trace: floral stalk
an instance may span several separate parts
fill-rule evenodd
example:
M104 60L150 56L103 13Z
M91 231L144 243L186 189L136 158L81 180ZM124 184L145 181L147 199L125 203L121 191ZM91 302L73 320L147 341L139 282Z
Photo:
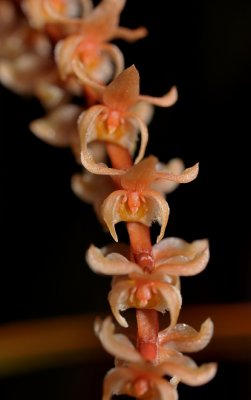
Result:
M197 177L199 169L198 163L186 169L181 159L173 159L165 165L154 156L145 157L149 134L147 126L153 116L154 106L169 107L175 104L179 95L175 86L160 98L140 94L140 75L135 65L124 69L124 56L117 46L110 42L114 39L124 39L131 42L143 38L148 32L143 26L132 30L119 25L119 17L127 0L102 0L95 8L90 0L22 0L11 3L1 0L0 7L3 17L2 36L8 40L1 51L0 72L1 82L16 92L37 96L47 111L46 115L30 124L31 131L38 137L55 146L70 147L78 163L83 166L83 173L72 177L72 189L81 199L93 205L101 225L108 230L116 243L99 249L92 244L86 254L87 263L94 272L112 276L112 284L108 297L115 323L109 315L104 321L96 320L95 331L105 349L115 357L115 367L108 372L104 380L103 400L109 400L114 395L125 394L139 399L166 400L176 400L178 396L177 388L180 381L193 387L204 384L214 377L217 367L214 362L198 366L189 356L182 354L201 350L207 345L213 334L213 322L208 318L201 326L200 332L178 321L182 302L180 287L180 277L194 275L203 271L209 261L209 246L207 240L196 240L190 243L178 238L164 238L170 210L165 196L182 183L189 183ZM120 221L126 224L130 245L120 243L115 227ZM152 244L151 226L156 221L160 226L160 231L156 239L157 244ZM167 313L167 328L160 330L159 315ZM22 50L12 49L17 37L22 38ZM134 330L126 312L130 309L134 309ZM75 104L73 99L77 96L84 101Z

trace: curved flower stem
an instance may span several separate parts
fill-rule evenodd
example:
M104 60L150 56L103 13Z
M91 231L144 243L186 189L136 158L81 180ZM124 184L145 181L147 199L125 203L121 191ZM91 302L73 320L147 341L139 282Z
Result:
M158 356L158 333L159 327L158 312L155 310L150 310L136 309L136 317L138 330L137 347L144 358L149 361L156 361ZM130 242L132 257L139 266L146 272L150 273L154 268L154 262L152 252L152 247L150 233L150 229L146 226L137 222L128 222L126 224ZM106 145L107 152L110 158L113 167L117 169L128 169L133 163L133 162L128 150L118 145L110 143Z
M106 145L106 149L111 161L113 168L118 169L122 169L122 170L130 168L133 164L132 158L131 157L127 149L123 147L116 144L111 143L107 143Z

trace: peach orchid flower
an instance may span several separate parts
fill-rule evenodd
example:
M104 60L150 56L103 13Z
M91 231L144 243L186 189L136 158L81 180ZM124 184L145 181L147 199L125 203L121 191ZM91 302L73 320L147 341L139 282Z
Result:
M124 66L124 59L122 54L118 47L108 42L114 39L124 39L128 41L134 41L146 36L147 32L145 28L141 27L134 30L119 26L119 16L125 5L126 0L102 0L94 9L90 1L82 1L83 15L79 18L70 18L66 16L66 5L71 2L60 0L40 0L39 4L43 11L43 17L36 24L46 25L48 31L48 25L52 27L51 32L57 39L66 37L57 44L56 49L56 58L62 79L65 79L73 73L72 66L70 61L77 59L81 62L83 67L88 75L93 79L100 82L106 82L123 70ZM26 0L33 5L33 14L38 16L37 21L41 13L37 13L37 0Z
M127 321L121 316L120 311L124 311L130 308L139 308L154 309L161 312L170 311L171 327L176 324L182 301L179 290L179 277L195 275L203 271L207 264L209 259L208 240L197 240L190 243L178 238L168 238L153 246L153 252L155 269L150 273L145 271L137 264L129 260L129 246L126 254L124 255L114 252L115 246L112 252L106 247L101 250L92 245L88 250L86 256L88 264L94 272L119 277L119 279L115 279L108 297L113 314L117 321L124 327L128 326ZM166 331L162 333L164 339Z
M152 185L157 181L161 181L166 180L181 183L186 183L190 182L196 178L198 173L198 163L191 167L186 169L180 174L176 175L165 171L159 171L155 168L158 164L158 160L155 156L150 156L132 167L119 178L120 182L121 190L116 190L107 197L102 205L102 211L103 217L114 240L119 241L115 229L115 224L121 221L130 222L139 222L144 224L149 227L153 221L157 221L161 226L160 234L157 238L157 243L163 238L169 215L169 207L162 193L152 189Z
M119 75L106 87L93 82L87 77L79 63L74 63L74 68L82 82L96 90L99 96L101 104L93 106L80 117L79 124L79 128L81 140L81 159L84 167L93 173L100 174L118 175L123 174L123 171L102 165L96 163L88 147L89 143L98 140L115 143L128 149L131 154L134 152L137 139L137 133L139 128L141 135L141 142L138 154L135 161L136 164L143 158L148 140L148 130L146 124L149 120L152 114L152 108L141 107L144 104L149 104L165 107L173 106L177 99L177 91L175 86L167 94L159 98L139 94L139 75L138 71L134 65L126 69Z
M71 182L71 186L74 193L79 199L89 204L92 204L97 217L102 226L106 228L101 212L101 205L104 200L115 188L113 181L108 176L96 175L92 174L88 171L85 170L82 174L76 174L72 176Z
M101 214L101 206L106 197L116 189L115 183L113 181L109 176L93 174L84 169L83 174L75 174L72 178L72 190L82 201L93 205L94 209L101 224L106 228L106 225ZM157 169L163 172L165 171L174 174L180 174L184 169L184 165L181 159L176 158L170 160L167 164L159 163L157 165ZM153 188L164 194L170 193L178 186L177 182L164 180L153 183ZM101 142L93 142L89 145L92 147L92 151L95 155L95 159L103 163L106 159L106 154ZM44 130L41 124L40 136L38 130L34 133L46 141L48 141L47 136L47 130L49 127L46 123ZM58 129L55 139L60 137L60 132ZM80 150L76 153L76 158L79 159ZM53 138L54 145L58 145L57 144ZM65 129L62 131L66 133ZM45 134L46 138L43 138Z
M44 117L38 119L31 122L30 127L31 131L40 139L51 145L58 147L70 147L75 155L78 162L80 149L79 137L77 127L77 120L79 116L82 111L82 107L72 104L64 104L54 109L48 114Z
M12 6L12 19L9 15L9 29L5 32L1 32L2 41L2 45L0 49L0 79L1 83L13 91L23 95L35 95L40 101L43 106L47 108L52 108L67 100L69 96L66 91L60 78L55 63L52 58L52 46L47 36L31 28L23 17L18 15L18 11L15 9L14 5L9 3L8 6ZM3 18L8 19L6 15L7 11L3 13ZM0 7L6 3L0 2Z
M32 27L40 30L45 28L49 24L56 23L63 20L65 24L69 23L72 25L73 23L71 18L78 17L79 10L79 6L82 5L82 16L86 15L89 11L92 6L92 2L89 0L22 0L22 8Z
M146 398L152 400L167 400L178 400L177 385L180 381L191 386L197 386L205 384L213 378L216 372L217 366L215 363L209 363L198 366L190 357L184 356L176 350L170 349L170 353L166 357L165 361L158 362L154 365L145 361L142 356L126 336L120 333L114 333L115 328L109 316L102 322L98 320L95 324L95 331L105 349L119 360L119 365L108 372L104 381L104 391L103 400L109 400L114 395L126 394L138 398ZM204 329L204 335L208 338L210 334L212 323L208 320L203 323ZM189 336L183 331L178 338L182 341L189 342ZM195 338L197 336L200 342L203 336L203 332L197 332L193 330ZM167 376L171 377L170 382L163 377ZM203 341L207 343L207 339ZM207 326L205 331L205 324Z

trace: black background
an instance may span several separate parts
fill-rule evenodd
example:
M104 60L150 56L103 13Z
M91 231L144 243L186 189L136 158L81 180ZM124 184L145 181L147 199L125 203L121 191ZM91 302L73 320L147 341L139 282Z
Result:
M179 92L178 104L169 109L157 109L149 128L150 138L146 154L155 154L162 162L180 156L188 167L200 161L200 173L196 181L180 187L167 198L172 211L165 236L177 236L189 241L208 237L211 256L207 269L199 276L182 280L183 304L247 302L251 299L250 269L251 257L250 212L250 137L251 43L251 5L247 0L229 1L160 1L129 0L121 16L121 25L132 27L143 25L149 29L149 37L133 44L116 41L125 56L126 67L135 64L141 75L141 93L160 96L175 84ZM91 207L79 201L70 191L70 180L73 173L79 170L70 151L51 147L33 136L27 127L30 121L43 115L43 110L35 99L23 98L1 87L1 134L3 141L1 176L3 182L1 280L0 301L0 323L46 317L92 312L110 311L106 300L110 279L94 275L88 268L83 257L90 243L102 246L112 241L109 235L102 231ZM6 399L13 399L17 395L28 398L71 399L86 398L86 381L94 376L87 369L74 366L68 369L50 370L0 381L0 388L7 390ZM229 399L249 398L248 365L223 363L216 379L206 387L181 390L180 398L208 398L221 392ZM95 389L99 395L101 384L98 380ZM128 240L120 227L122 239ZM240 375L243 375L243 383L239 385ZM153 226L153 236L158 226ZM37 392L37 387L43 387L42 391Z

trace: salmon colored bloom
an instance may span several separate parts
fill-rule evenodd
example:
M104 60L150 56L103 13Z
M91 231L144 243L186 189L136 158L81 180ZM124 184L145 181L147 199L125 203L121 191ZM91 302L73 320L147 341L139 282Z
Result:
M203 271L207 264L209 259L208 240L198 240L190 243L178 238L168 238L153 246L154 263L155 267L151 273L145 271L137 264L129 260L129 247L126 254L122 255L114 251L117 247L113 247L113 253L106 247L100 250L92 245L87 252L86 258L89 266L94 272L119 277L114 279L113 285L108 297L113 314L119 323L124 327L128 326L126 320L121 316L120 311L124 311L129 308L137 308L154 309L161 312L170 311L170 327L176 324L182 301L179 290L179 277L195 275ZM161 336L165 337L165 331Z
M115 183L113 181L109 176L93 174L86 170L84 170L82 174L75 174L72 178L72 189L74 192L82 201L93 205L94 209L101 224L106 228L106 225L101 214L101 206L106 197L116 189ZM176 158L171 160L166 164L160 163L156 166L159 170L175 174L180 174L184 169L184 165L181 159ZM171 192L178 186L177 182L163 180L154 183L153 188L166 194ZM95 159L104 163L106 159L105 147L104 149L101 142L93 142L89 145L92 147L92 153L95 154ZM41 124L41 132L33 132L44 140L49 142L47 139L47 129L49 127L46 123L45 130ZM77 159L80 159L80 143L77 148L79 151L75 153ZM60 139L60 132L57 128L57 132L55 139ZM67 140L63 133L68 134L64 128L62 137L66 139L65 143L67 147ZM58 145L54 139L53 140L54 145Z
M50 41L46 35L31 28L27 23L23 16L19 14L20 10L16 9L13 4L8 3L8 9L4 11L5 7L5 2L0 1L0 20L2 28L1 36L2 40L2 44L0 50L0 79L1 83L13 91L23 95L36 96L44 107L49 108L55 107L69 98L66 89L63 85L52 56L52 47ZM3 24L2 18L5 20Z
M102 211L103 217L114 240L119 241L115 229L115 224L121 221L130 222L139 222L149 226L156 220L161 226L160 234L157 238L157 243L163 238L169 215L169 207L162 193L152 189L152 185L158 181L173 181L179 183L186 183L190 182L196 178L198 173L198 164L186 169L180 174L176 175L166 171L157 170L156 166L160 164L155 156L150 156L132 167L119 178L121 189L113 192L106 198L102 206Z
M119 26L119 20L120 14L125 5L126 0L102 0L94 9L90 1L82 1L83 14L78 18L70 18L65 16L70 3L62 0L40 0L39 3L43 13L37 11L37 0L26 0L33 4L33 20L36 20L36 25L44 25L50 28L49 32L56 37L56 40L63 39L56 45L56 58L61 76L64 80L71 76L73 72L71 62L74 60L79 60L89 77L99 82L106 82L124 69L124 59L122 54L118 47L108 42L114 39L124 39L128 41L134 41L139 39L145 37L147 33L146 29L141 27L134 30ZM30 10L27 14L31 14Z
M65 104L53 109L49 114L42 118L35 120L30 124L30 128L33 133L39 138L51 145L58 147L70 147L73 151L76 157L79 162L79 137L77 127L77 120L79 116L83 109L79 106L71 104Z
M105 349L114 356L116 357L118 366L109 371L106 376L104 382L104 391L103 400L109 400L114 395L124 394L138 398L145 398L155 400L177 400L178 396L177 391L177 383L182 382L191 386L197 386L205 384L213 378L216 372L217 366L215 363L209 363L199 366L189 357L183 355L177 351L171 348L164 361L157 362L153 364L146 362L127 337L120 333L114 333L115 328L109 316L103 322L97 321L95 325L95 331ZM189 337L187 340L185 331L181 331L180 335L177 334L176 341L180 340L189 342ZM211 328L210 320L206 320L203 326L207 325L207 332L204 331L206 338ZM199 339L204 335L200 332L194 331ZM167 376L171 377L170 381L165 378Z
M141 142L138 154L135 161L136 164L143 158L148 140L148 130L146 124L152 116L152 109L149 105L157 105L163 107L168 107L174 104L177 99L177 91L174 86L167 94L159 98L139 94L139 74L134 65L126 69L107 86L98 85L86 77L78 63L74 63L74 67L80 79L92 88L98 93L100 104L92 107L81 116L79 122L79 128L81 140L81 159L85 168L94 173L98 174L121 175L124 171L97 164L93 158L88 146L92 141L99 140L114 143L127 148L130 153L133 154L136 146L138 129L141 135Z
M81 2L84 7L85 3L90 5L90 0L28 0L22 0L22 6L23 10L29 21L30 26L36 29L43 29L49 24L57 23L60 19L67 23L73 24L72 23L71 17L78 17L78 13L80 4ZM85 7L82 13L84 14Z
M101 205L104 200L115 188L113 181L108 176L96 175L92 174L88 171L85 170L82 174L76 174L72 176L71 182L71 186L73 191L78 198L83 201L89 204L92 204L97 217L99 221L104 228L107 229L101 214Z

